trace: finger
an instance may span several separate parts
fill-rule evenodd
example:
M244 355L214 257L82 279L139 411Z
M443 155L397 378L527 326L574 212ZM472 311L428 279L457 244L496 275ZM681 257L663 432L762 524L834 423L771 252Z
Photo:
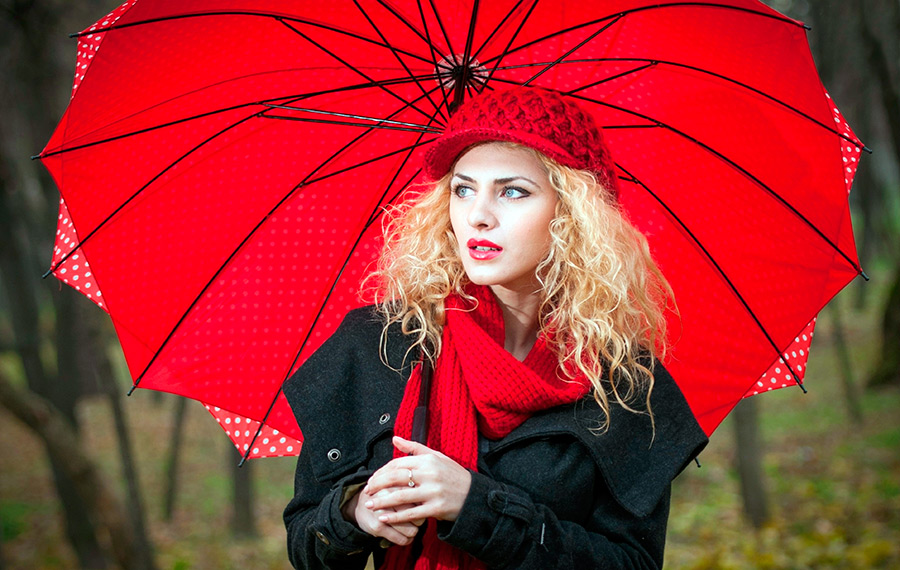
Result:
M412 543L416 533L413 533L409 535L404 534L399 531L393 526L389 524L382 524L375 536L380 536L395 544L403 546ZM417 531L419 528L413 527Z
M384 524L393 525L398 525L404 523L414 524L415 521L425 521L423 520L434 515L434 508L427 504L425 505L419 505L404 509L399 509L395 511L385 511L378 515L378 520Z
M389 493L379 494L365 501L364 507L372 511L377 511L387 509L400 509L415 505L428 500L429 496L427 492L416 489L405 489Z
M362 508L362 512L357 512L357 523L361 529L369 534L386 539L395 544L409 544L418 532L418 527L408 522L403 522L393 525L378 520L378 516L388 511L379 511L373 512Z
M421 521L417 526L413 521L399 523L388 525L401 534L409 538L414 538L418 532L421 525ZM381 524L387 524L386 522Z
M440 453L422 444L405 439L399 436L394 436L392 442L397 449L404 453L411 455L438 454L440 455Z
M425 474L421 468L417 467L415 463L406 462L401 464L397 459L397 463L390 463L382 467L371 476L367 482L364 492L373 495L385 490L392 490L397 491L408 488L412 488L421 483ZM419 474L419 479L415 478L417 470Z

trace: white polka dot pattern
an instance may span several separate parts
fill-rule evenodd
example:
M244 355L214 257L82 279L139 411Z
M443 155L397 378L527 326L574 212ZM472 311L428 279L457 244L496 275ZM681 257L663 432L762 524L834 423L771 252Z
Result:
M95 280L88 261L83 252L75 252L58 267L56 267L65 256L74 250L79 242L70 214L64 200L60 199L60 204L56 237L52 261L52 266L57 268L53 274L61 281L71 286L107 312L109 312L103 300L101 292Z
M854 177L859 164L859 158L862 148L855 144L841 139L841 152L844 165L844 180L847 193L850 193ZM848 137L853 140L858 140L858 139L834 103L830 95L826 92L826 99L832 111L835 128L843 135Z
M612 0L580 3L578 10L561 10L555 2L538 3L505 19L516 0L481 2L476 27L469 26L470 9L447 10L433 52L403 20L437 25L429 7L421 18L418 3L403 0L362 13L365 3L232 0L128 1L80 35L72 102L41 157L63 194L54 260L56 275L111 313L131 375L144 388L176 393L209 404L237 446L256 456L297 453L302 435L279 386L336 328L346 311L371 300L359 294L361 281L380 248L378 213L416 179L420 160L405 151L434 137L448 117L434 73L435 57L458 53L470 28L482 62L504 60L491 74L492 88L523 82L576 94L602 127L621 176L620 204L647 240L679 303L670 323L673 345L667 366L708 434L743 395L790 384L805 371L810 335L798 332L859 271L847 198L862 146L825 94L806 46L805 30L750 0L705 0L662 7L651 0ZM428 129L372 129L346 117L362 113ZM264 418L271 427L252 445L257 424L244 418ZM386 49L375 28L402 50ZM779 361L769 339L784 350ZM473 62L475 79L486 79ZM428 80L416 85L408 74Z
M81 84L96 53L99 48L105 33L99 32L97 33L88 33L79 37L75 74L73 79L72 94L73 98L76 91ZM113 24L121 18L138 0L128 0L103 18L99 20L85 32L93 32L98 29L102 29Z
M226 433L240 453L245 455L251 444L253 445L248 458L292 456L298 455L301 447L301 442L278 431L267 425L264 425L258 437L254 438L260 425L259 421L250 419L204 403L205 408L210 412Z
M749 397L766 391L770 391L780 388L796 386L798 381L802 384L805 375L810 346L814 332L816 318L814 318L794 340L781 357L777 359L743 397Z

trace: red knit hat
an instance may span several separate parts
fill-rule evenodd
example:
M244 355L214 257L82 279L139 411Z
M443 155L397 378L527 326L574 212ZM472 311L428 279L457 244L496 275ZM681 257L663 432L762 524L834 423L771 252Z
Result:
M591 171L597 176L599 182L615 196L618 190L617 179L609 150L604 142L602 133L593 116L572 100L555 91L533 87L517 86L503 91L486 91L462 105L451 118L445 132L429 146L424 155L425 173L436 181L447 173L463 151L477 144L493 141L506 141L518 143L535 149L566 166Z

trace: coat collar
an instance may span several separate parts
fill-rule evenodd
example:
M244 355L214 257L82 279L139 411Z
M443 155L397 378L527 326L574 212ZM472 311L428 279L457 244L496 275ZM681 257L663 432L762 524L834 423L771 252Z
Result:
M314 456L323 458L333 449L342 450L344 454L339 461L321 463L320 477L329 477L350 468L358 458L353 452L364 453L357 442L367 441L393 426L393 419L382 421L385 414L395 415L410 369L409 341L399 331L389 329L388 347L390 368L383 365L377 347L382 327L379 317L369 308L351 312L337 333L318 350L284 388L305 437L312 436L304 444ZM560 433L571 433L587 448L615 499L622 507L638 516L650 514L668 490L671 482L708 442L677 385L665 369L657 363L651 402L655 428L647 414L635 413L613 403L609 430L600 432L604 414L590 396L574 404L538 412L491 448L496 449L525 438ZM335 430L336 419L341 427Z
M496 450L526 438L557 433L567 433L576 437L588 450L616 501L625 509L638 516L645 516L651 513L668 490L672 481L702 450L709 441L698 424L679 389L666 370L658 363L655 368L655 385L650 399L655 426L647 413L634 413L615 403L611 404L611 415L609 427L605 432L600 430L604 417L599 405L589 396L573 406L562 406L536 414L491 448Z

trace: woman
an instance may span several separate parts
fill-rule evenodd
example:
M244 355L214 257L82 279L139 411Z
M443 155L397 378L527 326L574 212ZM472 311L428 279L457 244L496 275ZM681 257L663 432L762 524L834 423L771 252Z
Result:
M351 312L336 333L311 357L284 388L305 437L296 473L295 496L285 511L290 560L298 568L363 568L372 553L377 568L656 568L662 565L671 481L707 442L676 385L657 361L665 346L664 312L672 293L651 259L645 239L623 218L616 205L616 181L609 153L591 116L555 91L518 87L482 94L462 106L424 157L425 172L437 182L392 219L376 280L377 305ZM423 378L433 366L433 384L428 393L427 439L423 444L410 441Z

